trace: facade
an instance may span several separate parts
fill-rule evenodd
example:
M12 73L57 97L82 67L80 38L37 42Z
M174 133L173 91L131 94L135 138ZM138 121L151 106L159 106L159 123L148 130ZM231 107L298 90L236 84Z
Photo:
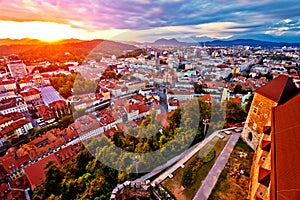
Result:
M168 89L167 95L167 99L173 99L171 98L175 99L174 98L180 101L190 100L193 99L195 95L193 90L183 89L185 90L174 90Z
M251 174L251 179L248 199L265 200L274 199L278 200L291 199L300 199L300 176L299 172L300 162L299 150L298 145L300 141L299 133L300 123L300 112L299 108L300 104L300 93L283 104L277 106L272 109L271 120L270 126L265 126L263 129L262 136L260 140L253 159Z
M0 81L0 85L5 86L3 87L7 90L5 91L13 91L17 89L17 86L15 81L11 79L1 79Z
M14 97L16 98L2 99L0 102L0 114L4 115L7 114L15 112L22 112L20 113L28 112L28 109L26 104L22 98L20 97Z
M14 122L8 126L4 127L0 132L0 138L4 139L6 141L10 141L14 138L17 138L21 136L21 135L25 135L28 134L29 130L33 128L32 124L31 124L30 120L26 119L22 119L15 122Z
M42 105L43 103L42 99L41 98L41 92L36 88L31 88L25 91L21 92L21 96L22 96L24 100L27 104L31 104L35 106Z

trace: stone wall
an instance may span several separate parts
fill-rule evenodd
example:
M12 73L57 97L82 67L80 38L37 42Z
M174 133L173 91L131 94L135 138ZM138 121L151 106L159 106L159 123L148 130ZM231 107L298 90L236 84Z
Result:
M266 187L262 185L258 182L259 173L259 169L262 168L269 170L271 170L271 151L269 152L264 151L261 147L261 142L264 140L271 141L271 137L270 135L262 134L263 135L260 140L255 153L253 159L251 170L250 181L249 190L249 194L248 199L252 199L256 200L257 198L255 197L259 196L262 199L269 199L270 197L269 190L270 192L270 187ZM262 193L262 195L256 195L261 192L260 187L264 189Z
M277 103L257 93L255 93L253 101L247 117L243 131L241 136L244 141L255 151L260 141L264 125L265 126L270 126L271 122L272 107L278 106L277 105Z

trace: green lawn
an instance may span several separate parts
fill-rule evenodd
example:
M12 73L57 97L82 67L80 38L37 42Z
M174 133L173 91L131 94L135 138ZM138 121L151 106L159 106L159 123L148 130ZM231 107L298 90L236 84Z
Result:
M215 187L210 195L209 200L214 200L241 199L247 199L248 193L249 179L254 151L248 146L240 139L239 139L229 158L230 168L224 169L221 174ZM230 176L235 173L235 171L238 167L242 167L246 173L238 178L234 178ZM239 152L243 152L248 154L246 158L239 158Z
M200 188L202 180L204 180L214 163L220 153L226 144L227 140L221 140L218 138L214 138L210 143L205 146L185 164L185 166L182 170L181 168L175 171L172 179L169 178L165 180L162 184L176 199L185 200L189 200L193 198L199 188ZM186 188L185 189L182 185L182 178L185 170L190 167L193 167L193 163L197 161L199 157L202 158L206 156L211 150L216 152L214 157L210 162L204 163L201 166L195 173L194 179L194 183Z

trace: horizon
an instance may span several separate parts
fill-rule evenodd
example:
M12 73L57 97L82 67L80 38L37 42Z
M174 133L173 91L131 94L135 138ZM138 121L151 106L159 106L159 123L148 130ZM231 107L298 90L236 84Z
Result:
M291 43L300 42L300 15L298 11L300 7L297 0L290 0L286 1L280 0L273 1L267 0L260 1L236 0L231 0L225 3L221 0L200 2L195 0L186 1L178 0L164 1L151 1L147 0L139 1L134 0L118 1L95 1L91 0L87 2L80 0L73 2L62 0L48 0L41 2L37 0L33 0L20 2L14 1L3 2L0 17L0 28L1 26L0 39L9 38L13 39L30 38L49 42L64 39L76 38L82 40L90 40L99 38L112 40L127 41L148 42L153 41L157 38L164 38L168 39L175 38L180 41L192 41L215 40L252 39L275 42L289 42Z
M281 44L279 43L286 44L300 44L300 42L276 41L264 40L249 38L238 38L230 39L232 38L227 39L209 38L206 40L197 41L193 40L185 41L175 38L158 38L151 41L145 41L119 40L107 39L99 38L89 39L69 38L65 38L53 40L46 40L34 38L30 38L29 37L25 38L0 38L0 43L2 41L1 40L22 41L29 40L36 41L42 43L54 44L67 41L77 40L79 42L85 42L89 41L102 40L118 42L122 43L123 42L134 42L142 44L153 43L154 43L160 40L165 40L167 41L176 40L176 42L183 43L191 44L196 43L205 43L221 41L222 42L230 42L239 40L244 41L254 41L272 43L277 44L275 43ZM4 44L0 44L0 46L2 45ZM19 43L14 43L17 44Z

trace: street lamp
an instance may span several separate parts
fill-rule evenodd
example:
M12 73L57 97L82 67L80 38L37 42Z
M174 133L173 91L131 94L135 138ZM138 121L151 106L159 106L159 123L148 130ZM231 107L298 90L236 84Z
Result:
M136 169L136 178L138 178L138 167L139 157L141 156L136 155L134 159L134 162L136 166L135 165Z
M207 126L209 123L209 119L203 119L204 131L204 139L206 137L207 127Z

